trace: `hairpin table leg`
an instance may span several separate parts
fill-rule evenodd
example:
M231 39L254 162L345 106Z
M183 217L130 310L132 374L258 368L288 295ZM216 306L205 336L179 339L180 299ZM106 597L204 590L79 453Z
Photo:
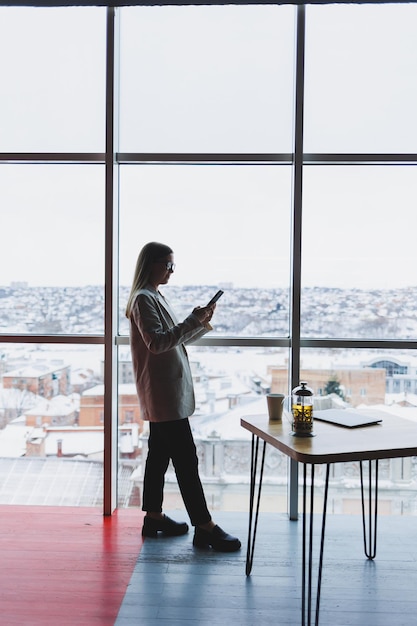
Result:
M258 460L259 442L259 438L252 433L251 460L251 479L250 492L249 515L249 524L247 550L246 563L246 575L248 576L251 572L252 568L257 528L259 509L262 485L265 456L266 442L262 441L262 454L260 470L259 474L258 491L256 499L256 509L254 514L255 491Z
M307 530L307 465L304 463L303 482L303 535L302 558L302 626L311 626L312 620L312 590L313 568L313 534L314 512L314 482L315 466L311 465L310 503L309 512L309 526ZM315 621L316 626L319 624L319 615L321 588L325 532L328 492L330 464L326 464L326 474L323 507L318 571L317 584ZM308 555L307 552L307 542L308 544Z
M366 527L365 494L364 496L363 464L360 460L361 497L362 503L363 539L364 539L364 552L368 559L374 559L376 555L377 535L377 521L378 499L378 460L374 460L375 466L374 491L374 500L372 497L373 493L372 478L372 462L371 459L368 463L369 470L368 483L368 533Z

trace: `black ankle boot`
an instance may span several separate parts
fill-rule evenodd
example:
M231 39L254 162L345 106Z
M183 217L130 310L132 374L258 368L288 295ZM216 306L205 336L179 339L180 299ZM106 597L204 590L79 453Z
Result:
M240 540L236 537L232 536L224 531L217 524L210 532L199 527L195 527L195 532L193 542L194 547L205 549L212 548L217 551L224 552L233 552L239 550L241 546Z
M145 515L142 531L142 537L157 537L158 532L160 532L166 536L178 536L186 534L189 529L188 525L185 523L179 523L164 515L163 519L155 519Z

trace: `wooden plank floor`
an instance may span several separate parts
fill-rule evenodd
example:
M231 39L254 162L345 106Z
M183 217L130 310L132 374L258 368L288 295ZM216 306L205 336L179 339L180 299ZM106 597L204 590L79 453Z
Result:
M196 551L192 547L192 533L183 537L141 541L140 533L142 513L136 509L121 509L109 518L104 518L99 509L57 507L1 506L0 511L0 626L225 626L297 625L301 623L301 522L290 522L283 514L261 513L253 569L250 578L245 576L247 513L217 513L215 517L220 525L241 537L243 546L239 553L229 554ZM320 619L321 626L409 626L417 623L417 521L415 517L379 516L377 559L370 562L364 557L361 520L359 516L328 515ZM171 512L173 517L185 519L181 512Z
M246 626L301 625L301 522L289 522L285 515L262 513L260 517L254 564L251 576L245 577L247 515L240 513L216 513L216 521L226 529L237 534L244 540L241 552L233 554L194 551L191 544L192 534L178 538L145 540L116 622L116 626ZM363 550L362 520L360 516L329 515L327 523L320 619L320 626L409 626L417 623L417 519L412 517L379 517L377 556L375 561L366 560ZM181 513L171 513L180 520Z
M142 543L140 533L142 513L135 509L120 509L112 517L103 517L101 509L60 507L0 506L0 625L8 626L113 626L136 562Z

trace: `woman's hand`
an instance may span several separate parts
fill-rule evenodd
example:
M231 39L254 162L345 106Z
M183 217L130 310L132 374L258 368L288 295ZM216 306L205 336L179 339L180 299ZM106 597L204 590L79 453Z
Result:
M217 304L213 304L213 305L202 307L196 307L192 312L199 320L203 325L209 323L213 315L215 309Z

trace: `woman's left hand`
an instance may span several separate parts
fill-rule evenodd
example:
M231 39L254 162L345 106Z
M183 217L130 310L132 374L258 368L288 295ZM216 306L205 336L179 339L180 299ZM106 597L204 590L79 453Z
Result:
M211 305L203 307L197 307L192 311L203 325L209 322L210 322L211 319L213 315L216 304Z

